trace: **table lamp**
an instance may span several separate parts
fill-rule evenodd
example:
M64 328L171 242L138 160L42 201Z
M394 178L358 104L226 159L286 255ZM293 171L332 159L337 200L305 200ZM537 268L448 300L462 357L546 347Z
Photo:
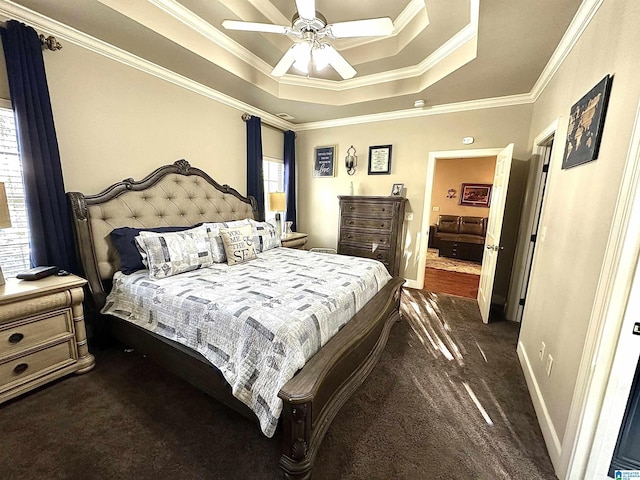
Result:
M286 196L285 192L269 192L269 203L270 211L277 212L275 216L276 222L276 228L278 236L282 236L282 227L281 216L279 212L284 212L286 209Z
M8 206L8 202L4 183L0 183L0 229L9 228L11 227L11 221ZM0 285L5 285L5 280L2 271L0 264Z

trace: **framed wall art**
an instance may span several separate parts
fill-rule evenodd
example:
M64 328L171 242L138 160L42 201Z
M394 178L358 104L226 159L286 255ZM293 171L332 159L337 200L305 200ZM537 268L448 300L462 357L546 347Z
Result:
M315 148L313 177L335 177L335 158L336 146L324 146Z
M372 175L391 174L391 161L392 145L382 145L380 146L369 146L369 155L368 174Z
M463 183L462 185L460 197L460 205L467 206L489 207L491 198L492 184Z
M566 169L592 161L597 159L600 145L613 77L607 75L571 108L564 156L561 169Z

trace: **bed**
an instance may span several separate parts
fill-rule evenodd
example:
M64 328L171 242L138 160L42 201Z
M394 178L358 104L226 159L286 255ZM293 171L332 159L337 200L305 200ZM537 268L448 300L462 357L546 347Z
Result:
M250 419L259 423L255 412L233 395L232 388L225 378L226 373L217 368L198 350L114 315L100 315L96 313L104 308L115 277L118 289L120 260L110 236L111 230L122 227L146 228L170 226L191 226L209 222L228 222L256 218L256 204L254 199L245 197L229 186L219 184L202 170L192 167L183 159L172 164L160 167L140 181L127 179L112 185L96 195L87 195L77 192L67 193L72 207L77 246L90 293L89 297L96 320L103 321L110 334ZM372 370L383 352L392 324L400 318L399 308L402 278L389 279L305 364L276 392L282 406L278 427L282 430L282 453L279 464L286 478L307 479L311 477L313 462L323 437L336 414ZM277 248L272 256L290 255L294 250ZM291 257L294 264L298 257Z

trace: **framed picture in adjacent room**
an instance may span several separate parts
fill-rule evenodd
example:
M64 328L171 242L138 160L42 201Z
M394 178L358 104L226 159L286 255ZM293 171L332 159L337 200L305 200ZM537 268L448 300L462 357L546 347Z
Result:
M372 175L391 174L391 161L392 145L381 145L379 146L369 146L369 153L368 174Z
M335 177L335 158L336 146L324 146L315 148L313 177Z
M463 183L462 185L460 199L460 205L467 206L489 207L491 198L492 184Z
M607 75L571 108L564 156L561 169L566 169L592 161L597 159L601 140L613 77Z

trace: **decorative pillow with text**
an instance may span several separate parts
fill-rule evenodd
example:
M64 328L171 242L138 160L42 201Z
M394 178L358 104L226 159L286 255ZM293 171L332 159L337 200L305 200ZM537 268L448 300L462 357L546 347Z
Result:
M244 226L228 229L220 229L220 235L222 239L227 259L228 265L233 265L257 258L251 225Z

